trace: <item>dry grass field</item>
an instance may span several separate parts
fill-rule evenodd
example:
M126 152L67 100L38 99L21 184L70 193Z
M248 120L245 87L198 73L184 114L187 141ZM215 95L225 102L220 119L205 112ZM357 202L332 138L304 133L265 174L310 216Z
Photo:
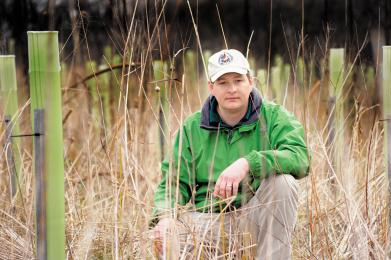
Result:
M151 216L153 194L160 177L159 123L160 107L159 96L163 87L168 90L168 113L164 115L168 123L166 142L168 148L176 130L185 117L200 108L206 85L205 76L196 74L180 62L184 50L171 56L171 64L177 62L175 69L164 75L165 81L154 82L151 59L160 50L152 49L152 43L158 42L156 35L157 27L153 27L149 35L141 37L141 30L135 26L130 32L122 54L125 65L137 61L136 65L122 67L122 74L110 73L110 92L118 91L119 95L111 97L110 106L111 121L105 123L102 98L94 104L85 82L74 85L87 75L83 67L72 66L70 59L66 61L69 65L62 75L63 87L63 128L64 132L66 249L67 259L150 259L155 257L154 249L148 224ZM367 86L363 80L353 80L346 83L345 138L340 168L335 166L330 150L335 144L329 141L328 118L328 77L319 61L320 79L309 82L310 76L307 70L305 86L300 86L294 76L290 77L283 104L298 117L305 127L307 142L311 155L311 168L309 176L300 181L299 213L293 241L293 259L387 259L389 239L388 206L388 180L384 171L383 137L383 123L378 105L371 103L375 85ZM9 193L9 170L5 155L6 147L2 146L0 176L0 259L34 259L34 215L34 180L31 139L23 138L19 147L22 164L19 180L20 191L13 200ZM29 117L29 102L25 87L20 86L20 112L18 118L23 133L31 132ZM355 62L355 78L364 79L360 64ZM98 91L102 86L102 79L99 75L92 85ZM3 124L0 129L0 140L3 145L5 130ZM19 72L19 82L26 82L25 75ZM274 99L270 91L264 97ZM328 55L318 54L320 61ZM313 56L308 55L308 60L316 60ZM202 65L195 71L203 71Z

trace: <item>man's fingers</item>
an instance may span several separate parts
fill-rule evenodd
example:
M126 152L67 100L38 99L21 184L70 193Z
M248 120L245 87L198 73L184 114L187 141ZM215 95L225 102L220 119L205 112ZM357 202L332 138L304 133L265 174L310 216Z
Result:
M162 252L162 243L160 230L159 228L161 227L155 227L155 229L154 236L155 234L154 242L155 248L158 254L161 254Z
M233 191L232 195L236 196L238 194L239 182L234 182L233 184L232 191Z
M155 248L158 254L162 254L162 243L160 239L159 240L155 240L154 242Z
M218 194L221 198L225 199L223 198L226 198L226 193L225 188L221 187L219 190L219 194Z
M219 196L220 188L221 178L218 178L214 188L214 194L215 196Z
M238 192L239 184L239 182L225 178L225 179L221 176L220 176L217 181L214 190L214 195L218 197L225 198L232 196L236 196Z
M226 198L226 188L227 182L224 180L222 180L219 186L219 194L222 198Z
M232 184L228 183L225 188L226 196L227 197L233 196L232 195L232 188L233 190Z
M219 187L215 186L213 194L214 196L218 196L219 192L218 188Z
M216 196L220 196L221 198L222 194L222 191L225 187L225 182L221 176L220 176L217 181L215 185L214 194Z
M220 193L219 186L215 185L214 192L214 196L219 196L219 191Z

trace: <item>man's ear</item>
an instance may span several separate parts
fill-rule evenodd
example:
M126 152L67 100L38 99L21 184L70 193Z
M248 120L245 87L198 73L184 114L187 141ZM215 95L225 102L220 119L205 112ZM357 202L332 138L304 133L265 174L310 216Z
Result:
M210 93L212 93L213 87L213 83L210 81L208 81L208 88Z
M252 77L249 75L247 76L250 86L253 86L253 77Z

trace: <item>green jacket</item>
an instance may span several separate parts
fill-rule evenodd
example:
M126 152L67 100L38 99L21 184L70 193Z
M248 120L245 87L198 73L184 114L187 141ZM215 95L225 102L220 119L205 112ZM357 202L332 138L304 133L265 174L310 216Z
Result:
M177 133L170 156L162 162L161 168L163 177L154 195L154 217L165 213L169 209L173 208L175 204L184 205L191 202L198 211L209 211L218 212L227 205L213 196L214 186L221 172L233 162L242 157L248 160L250 167L250 173L247 179L243 180L240 185L238 195L229 205L228 210L239 207L248 201L254 194L263 179L274 173L280 174L285 173L293 175L297 179L307 176L309 169L309 157L305 143L303 127L295 117L281 106L261 99L255 88L250 95L249 107L246 115L239 124L233 127L226 126L221 120L215 120L220 118L216 111L216 99L210 96L203 106L202 110L195 113L187 118Z

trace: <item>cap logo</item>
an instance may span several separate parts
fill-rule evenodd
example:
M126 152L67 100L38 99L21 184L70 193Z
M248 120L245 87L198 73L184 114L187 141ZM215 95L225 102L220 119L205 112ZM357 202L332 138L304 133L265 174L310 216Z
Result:
M222 53L224 54L221 54L218 60L219 65L225 65L231 62L233 59L232 55L226 52Z

